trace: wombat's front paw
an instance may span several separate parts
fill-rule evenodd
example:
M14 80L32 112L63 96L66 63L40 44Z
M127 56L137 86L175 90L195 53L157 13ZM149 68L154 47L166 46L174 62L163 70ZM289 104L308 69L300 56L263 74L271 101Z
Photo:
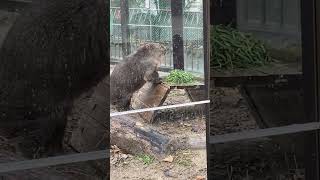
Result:
M162 84L163 82L163 80L161 79L156 79L158 80L154 81L154 84Z

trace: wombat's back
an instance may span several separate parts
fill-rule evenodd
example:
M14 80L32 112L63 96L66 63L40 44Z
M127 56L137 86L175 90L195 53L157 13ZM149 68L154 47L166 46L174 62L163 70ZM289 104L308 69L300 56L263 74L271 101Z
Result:
M116 65L111 75L110 80L111 99L115 100L131 94L135 92L138 89L145 83L144 79L143 79L146 67L145 66L140 60L136 59L131 59L126 58L124 61Z

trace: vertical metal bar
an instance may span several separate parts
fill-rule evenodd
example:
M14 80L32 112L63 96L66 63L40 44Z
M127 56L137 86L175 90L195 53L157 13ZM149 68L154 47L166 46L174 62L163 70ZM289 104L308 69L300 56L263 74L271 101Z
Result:
M245 9L245 17L246 21L245 25L248 25L249 23L249 4L248 0L244 0L245 2L244 1L245 6L244 11Z
M210 67L209 63L210 55L210 43L209 39L210 35L210 7L210 0L202 0L203 6L203 42L204 62L204 84L205 97L209 98L210 96L209 91L210 93L210 83L209 85L210 77L210 71L209 67ZM205 113L206 123L206 135L207 155L207 168L209 171L210 167L210 159L211 149L209 148L210 134L210 118L209 114L210 110L210 104L205 104L204 107L205 105L203 112ZM209 172L207 172L208 178L209 179L213 179L209 177Z
M284 4L284 0L281 0L281 15L280 24L280 28L283 28L284 26L284 11L285 7Z
M152 15L151 11L153 10L151 7L151 1L149 0L150 7L148 11L149 19L149 32L150 36L149 34L149 40L153 41L155 39L153 39L152 24Z
M316 84L315 82L316 90L316 97L317 101L316 106L316 121L320 121L320 71L320 52L319 54L320 46L320 3L318 0L314 0L313 3L313 11L315 11L314 25L315 27L315 34L313 38L311 39L316 40L315 47L316 47L315 51L316 57L314 67L316 67L316 73L315 71L316 77ZM316 166L315 167L316 173L315 177L320 180L320 157L319 153L320 147L320 130L316 131L315 136L316 142L312 145L316 147L314 151L315 151ZM300 23L302 27L300 28L302 28L306 25L301 23L304 19L301 14L301 16Z
M263 0L261 3L262 9L261 14L262 12L261 17L261 24L260 24L262 29L266 24L266 13L267 1L269 0Z
M319 69L317 61L317 50L316 48L318 39L316 40L317 36L316 31L316 14L319 15L316 11L316 0L312 0L306 1L301 0L301 23L302 41L303 75L303 84L305 104L305 122L319 121L319 109L318 105L319 99L318 93L319 89L318 84L319 84L317 76ZM306 180L320 179L319 172L319 131L316 131L316 133L305 133L305 139L309 139L305 143L306 152L305 156L306 174Z
M106 41L109 42L108 51L107 49L107 54L108 60L107 58L108 64L109 67L110 67L111 61L111 48L110 44L111 40L110 35L110 29L109 27L107 31L108 35ZM108 1L107 3L106 1L107 7L106 12L108 19L109 25L112 26L113 26L114 22L114 18L113 17L112 19L112 23L109 22L111 22L110 17L110 13L113 13L110 8L110 1ZM110 156L108 156L106 160L106 169L110 169ZM107 108L107 113L109 114L110 112L110 108L109 110L110 105L110 101L107 101L106 107L104 108ZM110 137L110 126L107 126L106 129L106 133L107 137ZM110 171L107 171L106 174L106 178L110 178ZM108 82L107 89L109 95L110 93L110 86ZM107 148L110 148L110 141L107 141L106 144ZM110 124L110 118L107 114L107 118L106 118L108 122L106 123ZM108 67L108 74L110 74L110 68L109 69ZM111 98L109 97L105 97L109 99ZM112 37L113 38L114 38L114 33ZM114 30L114 27L111 28ZM114 42L113 40L111 41ZM113 16L114 17L114 13ZM110 152L109 150L108 152Z
M181 0L171 0L171 8L172 28L172 38L173 46L172 44L173 50L173 63L174 69L179 69L184 70L184 60L183 31L183 1Z
M124 57L130 54L131 50L130 49L130 43L129 24L129 9L128 0L121 0L120 10L121 12L121 25L122 43L122 53L123 57Z

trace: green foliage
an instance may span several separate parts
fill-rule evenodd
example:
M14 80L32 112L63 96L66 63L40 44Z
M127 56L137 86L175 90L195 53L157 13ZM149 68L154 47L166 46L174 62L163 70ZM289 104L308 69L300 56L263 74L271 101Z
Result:
M265 45L260 41L254 38L252 35L241 32L229 26L217 25L211 27L210 44L211 42L211 68L218 69L227 69L242 68L246 68L265 65L271 61L270 57L266 50Z
M137 156L138 160L142 161L145 165L149 165L153 163L154 159L155 158L150 155L145 154L141 154Z
M172 71L171 71L169 75L166 77L165 81L170 84L189 84L194 82L195 80L195 76L192 74L191 73L180 70L174 70Z

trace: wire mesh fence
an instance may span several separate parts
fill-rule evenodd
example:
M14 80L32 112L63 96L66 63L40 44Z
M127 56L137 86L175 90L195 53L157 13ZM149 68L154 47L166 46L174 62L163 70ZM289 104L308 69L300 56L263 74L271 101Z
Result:
M161 66L162 67L172 69L173 67L172 36L171 11L170 9L158 9L136 8L129 8L129 37L130 37L129 41L131 52L132 52L143 42L158 42L166 45L169 50L164 61ZM204 68L203 38L203 14L201 10L197 11L184 11L183 21L184 23L183 31L184 37L184 58L185 70L197 73L203 73ZM121 16L120 7L111 7L110 11L111 15L111 35L110 39L111 57L111 61L118 62L122 60L122 47L121 24L120 20Z

